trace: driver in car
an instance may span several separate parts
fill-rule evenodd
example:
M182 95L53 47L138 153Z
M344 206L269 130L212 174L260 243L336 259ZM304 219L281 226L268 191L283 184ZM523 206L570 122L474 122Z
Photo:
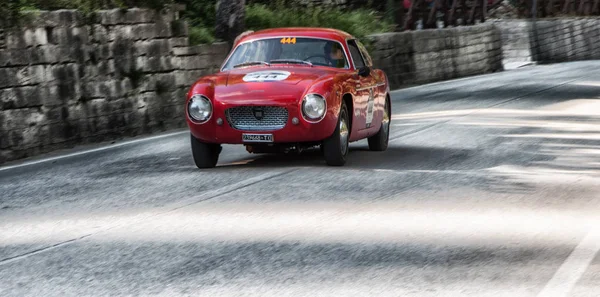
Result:
M341 46L338 43L328 42L325 46L324 50L326 55L328 64L331 66L339 68L344 68L346 63L345 62L343 50Z

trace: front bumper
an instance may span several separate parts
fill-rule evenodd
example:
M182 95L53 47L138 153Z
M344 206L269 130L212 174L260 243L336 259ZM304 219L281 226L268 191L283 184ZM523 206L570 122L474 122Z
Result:
M241 103L226 103L217 101L213 101L213 114L208 122L201 124L196 123L190 119L186 109L186 115L187 121L191 134L198 139L204 142L210 143L231 144L241 144L245 143L242 139L242 134L246 133L257 134L273 134L273 143L288 143L319 142L329 137L333 132L337 123L337 116L339 113L339 107L328 105L325 117L317 123L311 123L305 120L302 116L299 103L295 100L292 102L266 102L250 101ZM273 131L239 130L232 127L227 118L226 109L239 106L267 106L265 105L282 107L286 108L288 112L288 117L284 127ZM298 124L293 124L293 118L299 119ZM220 125L217 124L218 121L223 123Z

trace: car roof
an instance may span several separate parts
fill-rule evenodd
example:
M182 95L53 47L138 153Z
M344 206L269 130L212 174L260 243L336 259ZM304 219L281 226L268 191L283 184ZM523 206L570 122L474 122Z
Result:
M346 39L351 39L355 37L346 32L336 29L329 28L307 27L288 27L286 28L281 28L265 29L250 33L239 40L238 43L255 39L274 37L284 37L287 35L299 36L320 38L329 39L335 40L344 43Z

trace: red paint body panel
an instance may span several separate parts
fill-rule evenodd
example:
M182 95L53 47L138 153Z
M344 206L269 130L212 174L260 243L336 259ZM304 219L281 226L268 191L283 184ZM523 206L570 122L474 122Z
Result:
M259 131L242 131L234 129L228 122L225 111L229 108L239 106L274 106L285 107L288 112L288 121L283 129L263 132L273 134L274 143L319 142L331 136L336 127L342 99L346 95L351 95L353 108L349 113L352 117L350 141L355 141L377 134L383 118L383 109L389 90L387 78L381 69L373 69L368 77L359 76L352 60L347 40L355 39L346 33L337 30L314 28L289 28L265 30L253 33L240 39L234 47L249 40L284 36L301 37L313 37L338 41L343 44L343 49L349 59L350 69L344 69L321 66L311 66L299 64L279 64L268 66L260 65L234 69L203 77L196 81L187 94L186 107L186 119L192 135L203 142L212 143L242 144L242 133L263 133ZM325 97L327 103L326 116L318 123L310 123L303 118L301 108L303 97L310 93L316 93ZM199 93L209 98L213 106L213 113L208 122L201 124L192 121L187 113L187 105L190 98ZM266 82L247 82L243 80L245 75L259 71L286 71L291 74L285 80ZM368 101L373 91L373 118L370 126L366 125ZM298 118L299 122L296 126L292 122L292 118ZM223 120L222 126L217 124L218 118Z

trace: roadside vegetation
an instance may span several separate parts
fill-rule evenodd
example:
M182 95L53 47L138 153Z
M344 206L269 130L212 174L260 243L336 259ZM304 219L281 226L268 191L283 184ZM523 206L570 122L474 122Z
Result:
M343 30L360 38L370 34L392 31L393 26L381 16L378 12L367 9L360 9L349 11L334 8L312 7L297 7L271 6L260 4L253 4L246 7L246 28L253 30L257 30L265 28L286 27L328 27Z
M260 0L247 0L245 25L248 30L257 30L278 27L328 27L343 30L360 38L370 34L390 31L394 26L380 13L372 9L366 8L347 10L317 6L310 7L294 5L285 0L268 1ZM0 13L5 16L7 21L16 20L22 11L39 10L77 9L87 13L102 9L140 7L159 9L167 5L178 3L185 4L187 8L182 14L190 25L189 36L191 44L211 43L215 41L215 13L217 0L0 0Z
M343 30L360 38L369 34L387 32L393 29L393 25L380 13L374 10L365 8L349 10L344 10L337 8L328 8L319 6L307 7L295 5L287 1L256 1L247 1L245 15L245 27L249 30L257 30L280 27L328 27ZM184 14L190 25L190 44L210 43L215 41L214 33L215 17L215 0L178 0L177 2L186 4L187 9Z

